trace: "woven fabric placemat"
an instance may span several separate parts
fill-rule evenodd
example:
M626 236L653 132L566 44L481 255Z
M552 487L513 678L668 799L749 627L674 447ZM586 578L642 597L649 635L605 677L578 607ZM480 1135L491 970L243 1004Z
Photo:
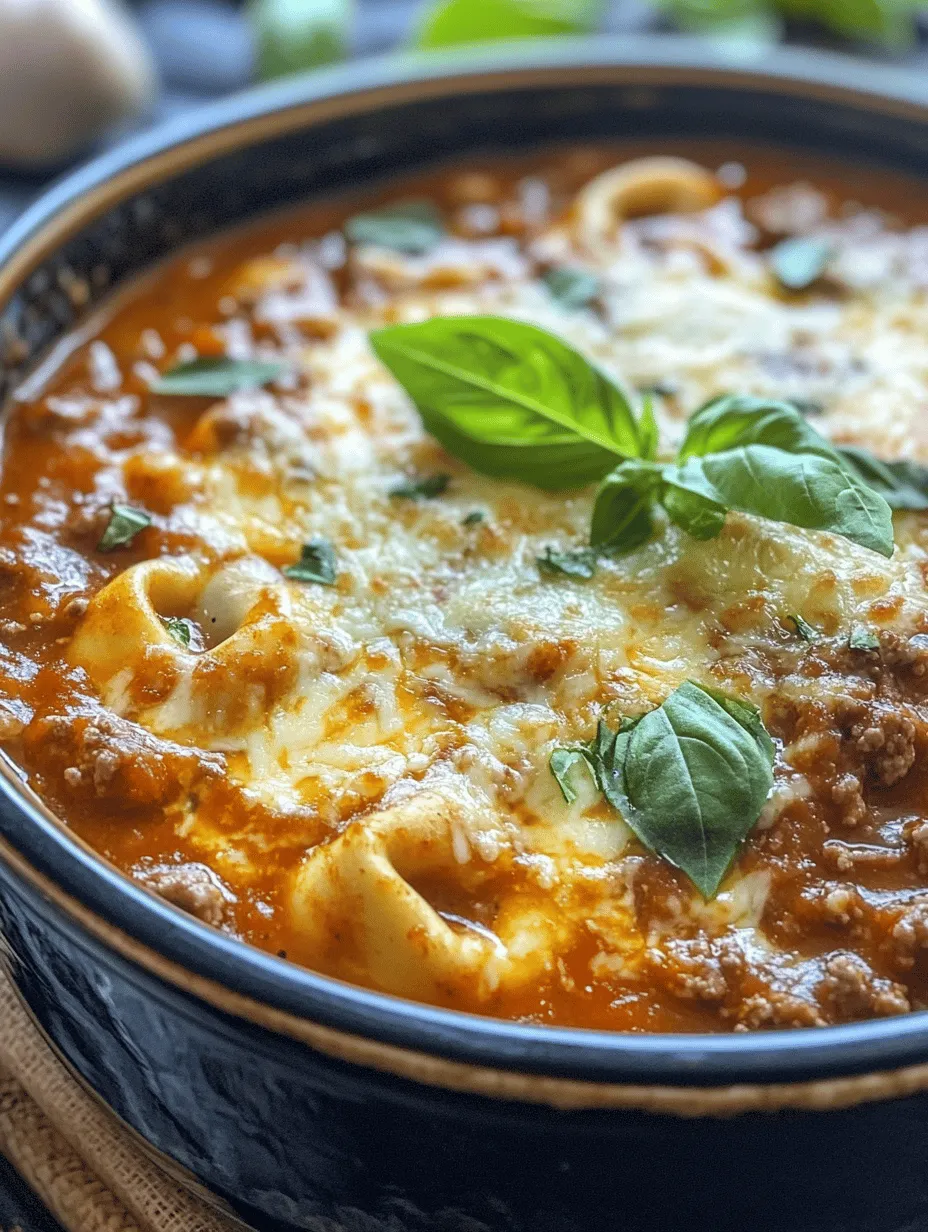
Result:
M139 1148L133 1136L71 1076L31 1020L7 976L0 971L0 1150L67 1232L233 1232L242 1225L224 1217L173 1181Z

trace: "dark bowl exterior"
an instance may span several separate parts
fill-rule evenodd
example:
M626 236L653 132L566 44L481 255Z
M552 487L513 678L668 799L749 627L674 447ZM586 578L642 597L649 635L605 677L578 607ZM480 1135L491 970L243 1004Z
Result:
M104 865L47 814L7 765L0 776L0 941L23 1002L69 1066L172 1168L258 1227L299 1227L322 1232L613 1232L614 1228L674 1230L701 1223L718 1232L759 1224L776 1232L914 1232L928 1223L928 1015L819 1031L712 1037L637 1037L502 1024L414 1005L341 985L249 949L177 912ZM776 53L760 69L713 61L704 48L686 43L628 40L509 49L471 58L362 66L256 92L110 154L53 190L0 242L0 397L8 396L55 342L116 286L179 246L266 210L473 150L510 150L560 141L697 136L770 141L848 155L869 174L886 165L928 177L928 90L902 74L799 53Z

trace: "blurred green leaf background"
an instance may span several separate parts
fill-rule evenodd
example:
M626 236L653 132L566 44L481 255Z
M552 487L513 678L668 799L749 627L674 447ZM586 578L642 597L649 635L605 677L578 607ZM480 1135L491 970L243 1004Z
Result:
M830 38L887 54L906 52L916 42L918 14L924 6L919 0L654 0L655 17L662 28L763 44L797 34L813 41ZM422 0L407 46L419 49L438 48L517 38L532 38L595 32L601 25L608 0ZM354 0L251 0L249 13L255 37L259 75L265 79L337 61L347 55L357 14Z

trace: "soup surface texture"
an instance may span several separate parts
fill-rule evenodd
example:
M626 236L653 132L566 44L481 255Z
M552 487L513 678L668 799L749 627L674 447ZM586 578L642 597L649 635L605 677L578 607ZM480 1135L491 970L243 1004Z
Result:
M738 1030L822 1025L928 1008L928 470L928 314L928 228L916 225L917 185L776 153L702 148L595 149L460 166L356 200L322 203L183 254L127 293L58 353L18 396L6 421L0 506L0 726L6 749L53 811L106 859L183 910L254 945L344 980L447 1007L534 1022L637 1031ZM695 449L694 426L709 416L713 436ZM752 395L702 413L711 398Z

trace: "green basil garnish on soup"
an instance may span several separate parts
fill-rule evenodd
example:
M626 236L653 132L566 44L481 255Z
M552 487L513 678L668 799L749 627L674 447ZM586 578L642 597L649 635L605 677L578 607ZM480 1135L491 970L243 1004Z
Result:
M412 397L428 430L453 454L477 470L494 477L521 479L544 489L579 487L606 474L620 458L651 454L657 443L650 423L636 417L629 400L617 384L561 339L538 327L504 317L436 317L422 323L384 327L370 335L375 352Z
M768 253L771 269L781 286L790 291L800 291L808 289L824 275L832 250L831 245L821 239L796 237L781 241Z
M537 559L537 566L541 573L550 576L560 576L577 579L590 579L596 574L596 553L588 548L557 550L549 545Z
M152 518L146 511L123 504L114 503L111 507L109 520L98 545L98 551L107 552L131 544L137 535L151 524Z
M179 364L164 373L150 386L151 392L162 395L224 398L238 391L261 387L279 378L288 370L288 365L280 361L270 360L235 359L223 357L197 359Z
M411 256L425 255L444 238L445 230L441 216L435 205L428 201L413 201L355 215L344 223L344 233L349 242L356 245L368 245L386 248Z
M447 489L451 477L444 473L438 473L433 475L416 478L410 478L402 481L391 487L389 494L392 498L413 500L434 498L444 493Z
M316 583L328 586L335 585L338 573L337 557L333 546L330 541L321 537L316 537L303 544L299 560L283 569L284 575L291 580L301 582Z
M614 731L601 720L595 738L587 745L555 750L551 760L552 771L568 804L577 796L571 777L580 761L585 762L600 790L645 846L683 871L707 900L716 894L740 845L757 822L773 783L774 747L755 706L689 680L677 688L661 706L638 718L626 720Z
M417 405L425 426L450 452L486 475L519 479L547 490L569 488L603 478L592 517L591 545L619 552L634 549L652 536L653 511L661 506L671 521L698 540L717 537L731 511L837 534L888 557L894 552L891 507L789 402L737 395L714 398L691 417L675 463L656 463L657 431L649 402L637 417L627 396L605 373L562 340L537 326L497 317L437 317L422 323L387 327L371 334L372 347Z

